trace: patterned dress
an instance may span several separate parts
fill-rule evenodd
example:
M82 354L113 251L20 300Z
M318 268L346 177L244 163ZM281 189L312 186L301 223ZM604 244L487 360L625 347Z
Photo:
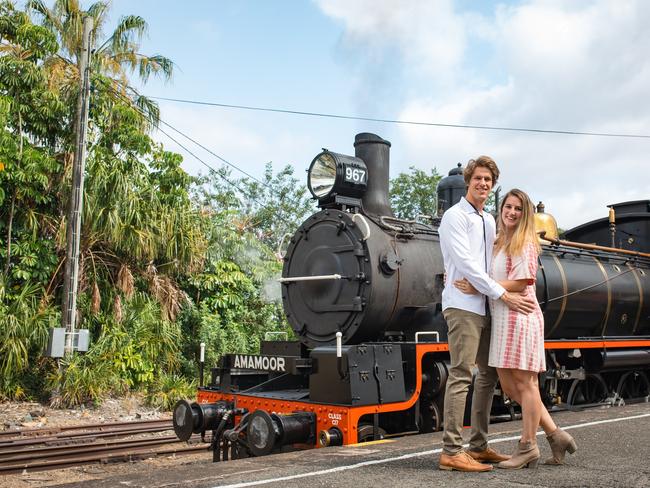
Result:
M527 315L511 310L500 300L490 300L490 306L492 319L490 348L489 355L489 365L498 368L507 368L540 372L546 370L544 346L544 319L535 294L535 282L538 254L534 244L530 243L524 247L522 256L508 256L502 251L495 255L492 264L490 275L495 281L528 279L529 283L524 292L533 297L537 306L536 310Z

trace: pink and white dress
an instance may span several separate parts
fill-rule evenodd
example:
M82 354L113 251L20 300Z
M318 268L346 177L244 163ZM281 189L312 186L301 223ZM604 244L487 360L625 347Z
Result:
M524 247L522 256L508 256L502 251L495 255L492 261L491 271L490 275L495 281L529 279L529 284L526 288L525 293L534 298L537 305L536 310L527 315L511 310L500 300L490 300L490 307L492 320L491 329L491 339L489 355L489 365L498 368L507 368L540 372L546 370L544 346L544 319L535 295L535 281L538 264L537 260L538 254L534 244L530 243Z

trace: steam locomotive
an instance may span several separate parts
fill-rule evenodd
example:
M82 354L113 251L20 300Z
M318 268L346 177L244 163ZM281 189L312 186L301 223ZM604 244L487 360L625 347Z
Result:
M308 172L308 186L321 209L298 227L286 250L281 282L284 310L298 341L263 341L260 355L227 354L211 372L210 384L199 388L196 402L178 401L173 414L175 433L183 441L198 433L212 445L214 461L244 456L259 456L287 448L346 445L407 432L430 432L440 429L449 358L446 327L441 306L444 272L438 233L439 217L427 222L395 218L388 197L390 143L375 134L361 133L355 138L355 157L324 150L314 158ZM544 401L550 405L571 406L648 400L650 386L650 200L612 204L609 216L568 230L560 241L554 219L539 205L535 220L543 247L535 290L545 317L547 371L539 376ZM466 193L460 165L440 181L437 192L439 216ZM512 414L515 407L504 394L496 391L492 414Z

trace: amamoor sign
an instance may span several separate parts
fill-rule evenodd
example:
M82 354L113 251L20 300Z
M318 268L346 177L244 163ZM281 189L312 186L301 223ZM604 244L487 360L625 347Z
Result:
M278 356L244 355L239 355L233 355L232 364L232 368L258 370L278 372L286 372L286 362L284 357Z

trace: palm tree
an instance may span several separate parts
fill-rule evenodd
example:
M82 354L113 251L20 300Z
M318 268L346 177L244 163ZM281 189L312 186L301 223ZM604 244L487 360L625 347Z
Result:
M90 62L91 82L94 87L91 115L95 129L86 169L87 173L81 251L80 289L97 288L97 282L120 282L117 271L142 278L150 284L151 291L161 303L165 316L173 318L182 295L176 284L165 275L177 273L179 269L193 270L201 264L205 239L196 231L199 227L188 201L172 207L159 200L160 196L149 180L152 163L144 161L148 157L159 160L166 158L155 151L150 140L145 134L159 119L159 110L156 103L143 96L130 84L129 77L135 75L145 83L153 74L169 80L173 70L173 62L162 55L147 56L140 53L140 41L147 31L147 22L140 16L123 16L110 36L103 35L110 7L109 2L97 1L83 11L78 0L56 0L50 9L43 0L28 0L27 8L42 26L54 34L59 44L58 52L43 62L51 88L60 93L73 108L78 93L83 24L84 16L92 17L91 43L94 47ZM93 293L93 300L100 298L98 293ZM179 162L169 170L174 173Z
M204 220L188 196L193 179L181 169L182 158L155 144L146 132L158 115L157 107L136 92L128 82L131 75L146 81L152 74L169 78L174 64L162 56L141 56L137 42L146 31L146 23L139 17L124 17L110 36L103 36L101 30L106 21L107 3L99 2L82 11L77 0L52 0L50 10L40 1L29 1L29 15L14 8L12 0L0 0L0 160L8 165L0 175L0 355L0 397L21 397L27 385L25 369L35 369L49 329L57 320L57 307L53 305L63 269L66 220L64 215L69 189L73 111L78 91L81 26L85 14L94 17L94 51L91 61L94 88L90 116L89 138L92 142L85 169L86 173L80 271L80 322L99 334L107 324L128 335L135 331L141 334L132 357L141 357L147 362L174 366L179 326L176 316L187 299L180 286L188 275L202 269L206 245ZM113 364L91 350L67 377L91 378L78 368L92 363L101 378L114 378L102 365ZM77 385L54 377L54 384L63 391L76 391ZM133 324L132 316L147 318ZM103 341L100 333L92 347Z
M158 55L147 56L139 53L140 41L147 31L147 23L142 17L130 15L122 17L114 31L108 37L103 37L102 31L106 23L110 6L109 3L100 1L92 4L86 11L81 10L79 0L55 0L53 7L48 9L43 0L29 0L26 8L40 18L41 24L55 34L60 46L59 52L45 61L44 66L48 73L51 87L60 91L73 100L77 97L79 74L78 62L81 55L83 18L88 15L93 18L93 29L91 33L91 45L95 46L91 59L91 71L96 89L109 91L116 100L127 100L154 125L159 121L159 110L156 103L140 94L129 82L128 75L135 74L145 83L151 75L157 75L166 80L170 80L173 70L173 62L164 56Z

